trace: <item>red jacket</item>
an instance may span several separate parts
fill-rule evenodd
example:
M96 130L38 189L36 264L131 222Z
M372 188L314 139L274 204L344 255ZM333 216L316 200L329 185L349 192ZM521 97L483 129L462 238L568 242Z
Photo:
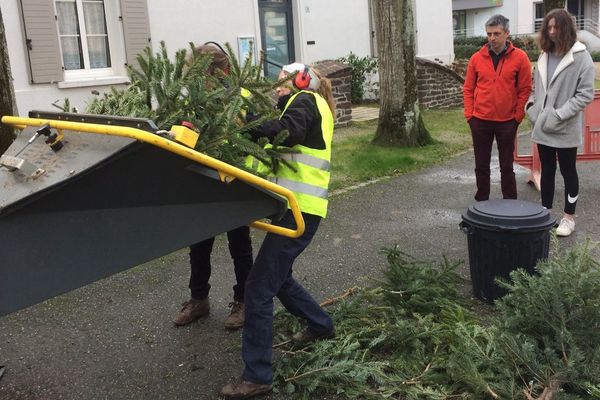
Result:
M468 121L473 116L483 120L494 121L507 121L514 119L520 123L525 115L524 108L531 92L532 80L531 64L526 53L507 42L508 46L505 53L500 59L495 71L493 61L489 53L489 47L486 43L479 51L472 56L469 62L464 87L464 114Z

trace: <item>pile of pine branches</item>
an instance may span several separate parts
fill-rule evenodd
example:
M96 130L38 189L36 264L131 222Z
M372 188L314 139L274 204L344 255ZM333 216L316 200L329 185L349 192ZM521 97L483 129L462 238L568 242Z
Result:
M336 338L317 342L303 348L280 346L281 353L276 362L276 390L292 397L308 399L316 395L337 394L347 398L379 399L384 398L428 399L581 399L600 398L600 265L591 256L587 245L581 245L565 253L557 249L553 257L537 266L537 275L531 276L522 270L513 271L511 283L502 283L510 292L498 302L491 315L477 315L473 310L478 304L463 297L458 288L462 281L455 270L461 263L452 263L445 259L438 263L415 261L396 248L386 250L389 266L377 288L365 289L330 308L336 327ZM276 320L280 339L284 340L299 325L289 314L279 313Z
M200 135L196 150L236 166L244 168L244 157L248 155L254 156L270 167L280 159L278 146L288 135L284 131L274 142L274 146L265 148L266 139L257 143L250 140L249 131L269 119L278 117L271 96L274 87L281 83L268 80L262 76L260 64L253 64L252 53L240 64L229 44L225 44L231 66L228 75L218 69L211 71L211 54L199 54L192 42L190 48L177 50L172 60L169 56L165 43L161 41L161 47L154 55L149 47L137 57L139 68L129 67L128 73L132 84L123 90L115 88L90 102L85 112L93 114L136 117L152 119L161 130L167 130L173 125L186 121L192 123ZM246 90L246 95L242 95L242 89Z

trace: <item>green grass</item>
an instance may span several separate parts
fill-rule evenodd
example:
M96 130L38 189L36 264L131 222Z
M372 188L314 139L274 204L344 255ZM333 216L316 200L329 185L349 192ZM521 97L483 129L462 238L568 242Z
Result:
M332 177L330 186L332 190L343 188L357 183L387 176L392 176L416 170L446 160L470 147L471 143L470 131L463 116L462 108L447 110L424 110L423 115L425 124L435 141L432 145L415 148L402 148L384 147L371 144L377 125L377 120L355 123L346 128L337 129L334 134L334 143L332 149Z
M595 80L595 89L600 89L600 80Z

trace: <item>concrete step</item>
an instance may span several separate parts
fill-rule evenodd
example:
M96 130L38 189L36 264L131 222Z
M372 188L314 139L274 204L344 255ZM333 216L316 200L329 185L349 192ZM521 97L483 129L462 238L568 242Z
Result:
M376 119L379 117L379 107L373 107L357 106L352 108L352 121L358 122L362 121L366 121Z

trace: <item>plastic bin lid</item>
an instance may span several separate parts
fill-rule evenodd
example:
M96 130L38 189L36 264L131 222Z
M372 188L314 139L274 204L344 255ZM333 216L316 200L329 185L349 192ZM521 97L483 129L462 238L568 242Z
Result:
M466 212L462 216L464 221L475 226L491 230L542 230L551 228L554 224L556 220L547 209L540 205L535 203L525 201L509 199L495 199L485 201L477 202L469 206Z

